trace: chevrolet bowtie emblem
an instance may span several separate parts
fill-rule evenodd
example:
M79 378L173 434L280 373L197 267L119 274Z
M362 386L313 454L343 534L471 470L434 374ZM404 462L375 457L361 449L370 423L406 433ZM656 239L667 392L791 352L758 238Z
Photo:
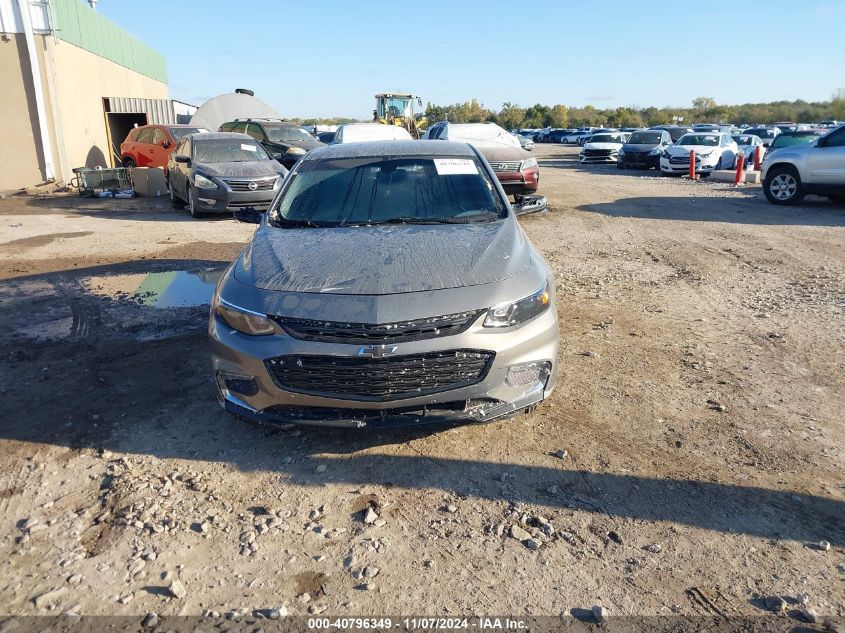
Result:
M377 358L383 358L396 352L399 346L391 345L371 345L369 346L364 346L360 347L357 353L358 356Z

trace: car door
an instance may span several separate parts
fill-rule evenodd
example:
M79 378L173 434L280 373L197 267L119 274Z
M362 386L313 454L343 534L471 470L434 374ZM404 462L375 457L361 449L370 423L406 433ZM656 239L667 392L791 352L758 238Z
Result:
M153 127L144 127L141 130L137 138L135 153L135 159L138 167L150 167L151 149L153 134Z
M152 143L149 149L150 162L149 167L162 167L166 165L169 152L169 139L164 129L156 126L153 130Z
M807 155L807 168L808 182L826 185L845 187L845 125L837 130L818 140L816 146L811 148Z
M721 136L721 140L720 144L722 153L721 166L724 169L729 169L734 167L737 153L737 147L732 138L728 135L723 133Z
M183 140L181 145L177 149L175 154L173 163L176 176L174 184L176 193L183 197L186 195L187 184L191 168L189 164L185 163L179 163L175 161L175 155L181 155L191 157L192 146L190 137L186 136Z

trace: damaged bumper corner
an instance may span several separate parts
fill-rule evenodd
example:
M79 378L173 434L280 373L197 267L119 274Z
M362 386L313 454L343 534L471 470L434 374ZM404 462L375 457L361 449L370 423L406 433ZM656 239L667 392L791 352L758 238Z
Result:
M516 215L522 215L530 213L535 213L547 211L547 201L545 196L527 194L525 195L516 195L517 204L513 205L513 209Z

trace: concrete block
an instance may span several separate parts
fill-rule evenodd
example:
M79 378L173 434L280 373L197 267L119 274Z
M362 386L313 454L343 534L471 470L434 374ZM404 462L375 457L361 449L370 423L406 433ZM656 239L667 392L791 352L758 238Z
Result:
M747 171L745 174L745 184L761 184L762 180L761 177L761 173L757 171Z
M147 167L137 167L132 169L132 176L136 195L147 197L154 197L166 195L167 191L166 181L163 169L155 167L151 168Z
M711 174L710 179L714 181L721 182L725 182L734 183L736 174L735 170L714 170Z

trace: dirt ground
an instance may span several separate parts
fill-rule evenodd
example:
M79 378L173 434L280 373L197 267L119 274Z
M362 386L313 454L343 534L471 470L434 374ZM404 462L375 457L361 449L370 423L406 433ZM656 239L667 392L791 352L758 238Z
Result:
M263 428L229 417L213 398L205 332L208 292L218 270L235 257L254 229L227 218L196 221L164 199L81 200L73 196L11 197L0 200L0 295L3 412L0 435L0 614L224 614L285 607L289 614L533 614L577 616L600 604L612 615L759 616L796 622L807 607L819 617L814 629L845 616L845 426L845 208L818 197L791 209L768 205L759 189L577 165L573 148L539 145L541 192L548 197L550 213L522 218L523 228L555 269L561 332L560 379L553 397L531 414L486 425L382 432ZM163 286L176 276L193 284L183 301L164 300Z

